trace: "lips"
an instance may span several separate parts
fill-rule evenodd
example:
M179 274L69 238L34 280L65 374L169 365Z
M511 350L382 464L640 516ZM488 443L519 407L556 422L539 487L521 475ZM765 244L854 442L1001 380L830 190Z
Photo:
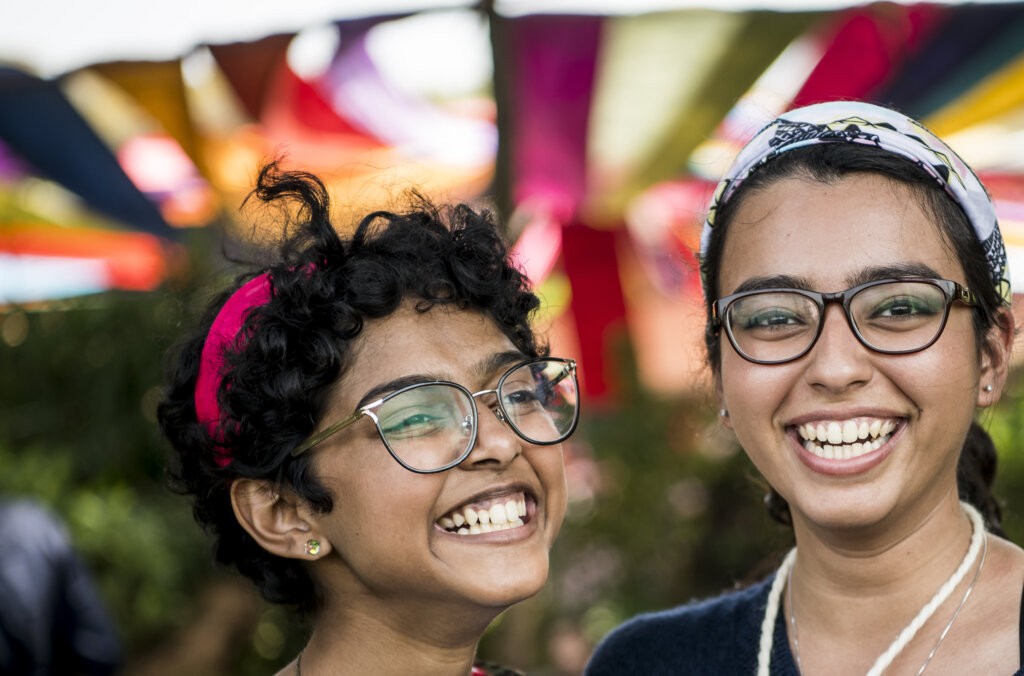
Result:
M436 524L445 531L463 536L475 535L519 528L529 523L531 510L527 507L534 505L534 499L522 490L513 490L476 498L455 508L438 519Z

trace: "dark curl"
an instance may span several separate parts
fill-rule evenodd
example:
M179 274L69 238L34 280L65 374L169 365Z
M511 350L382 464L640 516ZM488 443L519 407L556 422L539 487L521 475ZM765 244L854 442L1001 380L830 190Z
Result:
M877 174L908 188L935 222L947 248L963 268L967 285L975 294L980 307L971 308L978 355L984 346L987 334L996 322L1002 302L998 292L992 284L984 251L965 213L956 201L928 174L909 160L873 146L835 142L808 146L787 151L751 172L729 200L719 208L710 241L701 264L707 297L706 308L705 341L709 365L716 374L720 366L722 337L711 322L711 305L722 293L719 284L722 257L729 225L745 198L787 178L795 177L827 185L853 174ZM959 497L974 505L982 515L990 532L1002 535L1001 508L991 489L994 480L997 462L996 450L986 431L973 421L962 446L957 471ZM789 507L784 498L770 487L765 499L771 517L780 523L791 524Z
M409 299L420 313L442 304L485 314L527 357L546 355L547 346L539 344L528 320L539 305L524 275L509 262L506 248L489 213L462 204L441 210L414 193L410 210L400 213L380 211L365 216L349 239L342 239L331 224L328 192L319 179L307 173L282 170L276 162L263 167L251 196L266 205L283 208L285 230L272 264L244 275L211 302L197 328L170 353L166 393L158 411L160 426L174 449L167 472L172 489L192 497L194 517L213 536L216 561L233 566L254 581L267 600L312 609L317 601L317 587L302 562L275 556L262 549L237 522L230 503L229 487L234 478L267 479L291 489L320 512L333 508L333 498L312 472L308 454L292 458L289 453L313 432L322 416L331 389L351 365L353 342L361 333L365 320L387 317ZM217 394L222 413L223 446L229 449L233 460L223 468L215 462L216 445L196 416L195 391L202 348L215 316L231 294L248 279L269 271L272 289L270 301L248 313L237 344L225 354L226 373Z

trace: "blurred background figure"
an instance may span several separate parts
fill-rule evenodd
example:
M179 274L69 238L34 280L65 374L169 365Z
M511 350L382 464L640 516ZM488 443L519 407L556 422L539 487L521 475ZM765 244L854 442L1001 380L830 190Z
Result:
M30 676L65 675L101 676L115 673L120 660L120 647L116 629L87 571L68 540L63 526L51 512L32 501L8 499L0 502L0 673Z

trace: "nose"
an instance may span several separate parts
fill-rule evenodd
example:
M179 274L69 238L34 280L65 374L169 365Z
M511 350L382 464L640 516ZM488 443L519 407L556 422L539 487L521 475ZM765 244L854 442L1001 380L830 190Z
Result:
M498 469L508 466L522 451L522 441L511 428L499 409L487 407L478 401L478 426L476 442L469 455L458 467L465 469L489 468Z
M807 356L808 361L804 374L806 381L813 387L835 394L839 394L851 388L858 387L868 382L873 372L870 350L861 344L848 321L840 304L832 304L825 309L822 329L817 341Z

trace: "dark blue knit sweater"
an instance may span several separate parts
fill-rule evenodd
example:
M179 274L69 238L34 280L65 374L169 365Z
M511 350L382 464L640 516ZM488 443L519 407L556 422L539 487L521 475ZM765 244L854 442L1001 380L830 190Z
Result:
M584 672L584 676L752 676L756 673L759 636L773 575L757 585L712 599L693 603L666 611L638 616L618 627L599 644ZM780 612L775 624L770 672L772 676L799 676L788 642L784 614ZM1020 668L1013 676L1024 676L1024 668ZM1022 633L1022 651L1024 651L1024 633Z

